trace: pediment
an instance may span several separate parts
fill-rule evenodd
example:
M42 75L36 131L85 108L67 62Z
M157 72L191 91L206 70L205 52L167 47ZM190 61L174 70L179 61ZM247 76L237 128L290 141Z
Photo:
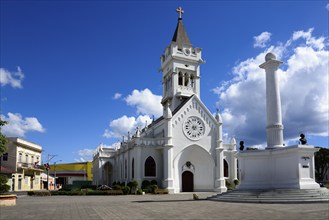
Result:
M218 123L215 118L207 108L197 96L193 96L176 112L174 114L172 118L172 123L173 127L177 126L177 125L181 124L181 122L186 120L188 117L195 116L201 118L204 122L206 124L212 129L217 125L218 125Z

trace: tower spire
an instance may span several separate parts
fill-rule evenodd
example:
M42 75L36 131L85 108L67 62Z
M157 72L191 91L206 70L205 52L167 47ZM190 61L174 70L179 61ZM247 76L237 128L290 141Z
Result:
M182 49L184 45L187 46L191 47L192 45L185 29L182 20L182 15L184 12L184 10L180 7L176 9L176 11L179 15L178 21L174 35L172 39L172 41L177 43L179 48Z

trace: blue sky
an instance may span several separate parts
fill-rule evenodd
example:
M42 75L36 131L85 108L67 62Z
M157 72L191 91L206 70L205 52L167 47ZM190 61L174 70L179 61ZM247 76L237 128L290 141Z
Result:
M328 18L329 8L328 1L124 1L1 1L0 38L1 97L1 118L10 122L2 131L9 136L18 136L42 146L44 159L47 154L58 155L55 159L70 162L90 160L92 152L101 144L111 146L122 139L122 135L138 126L144 126L153 116L158 117L161 113L160 99L162 94L161 73L159 73L160 57L165 47L169 45L177 23L176 7L182 6L184 10L183 22L193 46L203 48L203 58L207 62L201 66L201 99L212 113L219 107L224 123L223 128L227 142L233 136L238 140L244 140L246 146L264 146L266 141L265 126L264 72L257 66L264 61L265 54L271 50L285 63L281 67L281 90L285 144L296 144L300 132L306 133L309 144L328 148L328 64Z

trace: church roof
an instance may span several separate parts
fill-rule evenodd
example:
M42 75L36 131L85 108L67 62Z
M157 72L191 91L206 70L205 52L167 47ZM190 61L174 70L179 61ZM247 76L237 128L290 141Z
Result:
M175 115L189 100L195 95L190 96L189 98L187 98L178 106L177 107L172 113L172 115ZM164 119L164 117L162 116L160 117L154 121L149 125L148 125L147 129L151 128L153 126ZM146 129L144 128L142 131L143 131Z
M182 18L178 18L178 21L175 32L172 39L172 42L176 42L178 44L178 48L182 49L183 45L192 46L192 45L185 29L182 20Z

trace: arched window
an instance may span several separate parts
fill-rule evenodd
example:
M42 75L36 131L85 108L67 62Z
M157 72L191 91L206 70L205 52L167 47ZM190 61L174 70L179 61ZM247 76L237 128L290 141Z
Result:
M178 85L183 85L183 74L180 72L179 71L178 78Z
M131 170L132 174L132 178L134 178L134 157L132 160L132 172Z
M150 156L146 159L144 167L145 176L154 177L156 176L156 164L154 159Z
M224 177L228 177L229 176L229 172L228 165L227 161L224 159Z

